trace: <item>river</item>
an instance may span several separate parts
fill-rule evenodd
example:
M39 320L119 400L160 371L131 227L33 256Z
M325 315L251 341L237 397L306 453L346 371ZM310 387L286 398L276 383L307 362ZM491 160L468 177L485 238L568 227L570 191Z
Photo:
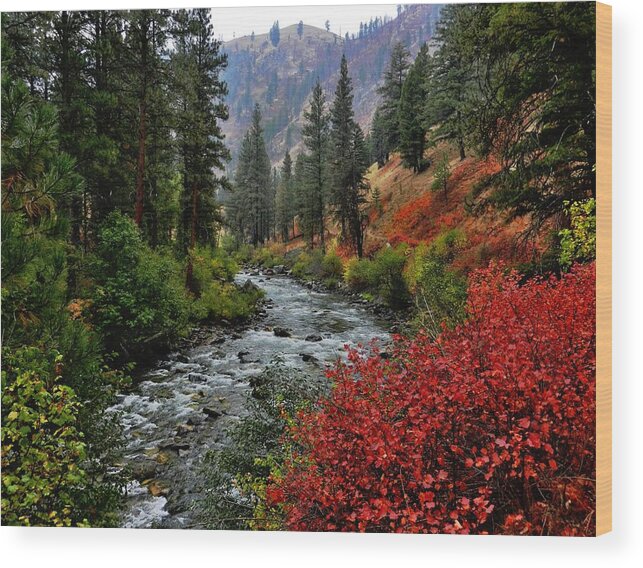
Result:
M199 497L198 488L199 465L207 450L221 448L225 442L227 428L243 414L250 378L258 374L279 355L288 366L319 374L345 354L344 345L365 344L375 338L385 344L388 340L387 323L359 304L340 294L313 291L287 276L265 276L255 271L238 273L237 282L242 283L249 279L266 292L265 316L248 329L228 332L225 336L214 333L199 346L169 355L143 374L132 392L120 395L112 411L120 413L126 437L123 465L130 466L136 480L129 484L122 526L133 528L198 528L192 506ZM283 337L275 335L275 328L286 330L291 336Z

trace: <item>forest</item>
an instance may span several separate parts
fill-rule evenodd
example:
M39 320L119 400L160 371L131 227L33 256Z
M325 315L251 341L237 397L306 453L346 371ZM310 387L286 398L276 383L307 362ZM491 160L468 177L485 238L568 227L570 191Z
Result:
M229 61L209 9L2 13L2 523L7 525L111 527L129 526L261 530L590 535L595 533L595 351L596 145L595 6L582 3L451 4L441 8L433 37L413 52L402 41L394 44L377 89L378 104L368 124L360 124L353 93L362 70L353 68L350 50L396 20L370 19L354 37L336 37L345 52L335 63L334 91L328 92L318 78L307 96L300 131L302 144L272 161L263 105L251 104L251 120L234 157L222 128L232 113L225 78ZM286 48L277 22L267 31L271 49ZM300 21L296 41L306 41L306 29Z

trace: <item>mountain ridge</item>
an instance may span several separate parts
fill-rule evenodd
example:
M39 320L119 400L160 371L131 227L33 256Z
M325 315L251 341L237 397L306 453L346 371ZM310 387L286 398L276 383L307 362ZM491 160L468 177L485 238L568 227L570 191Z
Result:
M430 41L435 31L441 5L437 4L409 5L395 18L387 21L377 20L370 32L361 37L342 38L334 33L305 23L300 36L297 23L280 29L280 38L277 45L272 44L269 33L239 37L225 42L222 47L228 58L228 66L224 76L230 90L227 99L231 116L222 126L233 157L229 170L233 174L240 142L249 125L253 106L258 103L262 112L267 148L272 163L277 166L288 149L294 156L302 150L301 129L304 111L314 84L319 78L329 106L332 101L342 53L346 54L353 83L355 118L366 133L379 99L377 89L395 43L402 42L414 57L424 41Z

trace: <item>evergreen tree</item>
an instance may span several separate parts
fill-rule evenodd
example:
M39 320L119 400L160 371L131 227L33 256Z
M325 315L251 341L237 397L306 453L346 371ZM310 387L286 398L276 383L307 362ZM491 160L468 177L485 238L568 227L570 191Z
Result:
M173 67L177 83L176 120L177 140L180 150L182 183L181 218L179 229L179 247L185 253L199 242L203 243L213 240L222 220L216 197L218 189L227 187L227 181L223 175L216 173L223 171L229 155L221 128L221 121L228 119L228 109L223 100L228 90L220 75L228 62L221 50L221 43L214 38L209 10L205 9L179 10L174 16L176 23L175 31L176 51L173 57ZM188 267L188 283L191 279L191 263Z
M279 22L275 21L272 26L269 32L269 37L271 42L273 46L277 47L279 43L280 39L280 35Z
M244 137L239 154L237 170L235 178L235 193L232 206L233 222L239 237L255 245L265 242L270 236L271 185L271 167L265 144L261 122L261 112L257 103L253 112L251 125Z
M431 63L427 89L429 95L426 100L424 112L424 127L431 130L431 145L443 140L449 140L457 146L461 161L466 157L466 140L469 127L467 123L468 109L467 105L468 93L473 87L472 62L471 56L462 40L476 24L475 7L468 5L446 6L442 13L442 20L439 25L437 38L441 46Z
M133 123L137 125L137 141L134 221L140 227L143 223L143 216L146 197L146 167L148 136L148 127L151 93L164 75L161 69L165 50L169 12L165 10L137 10L128 12L125 18L125 54L128 63L125 77L128 82L126 88L133 94L131 114L136 117Z
M421 48L405 79L401 95L399 114L399 130L400 134L399 149L405 166L413 169L417 173L425 167L424 156L426 129L419 119L426 103L426 83L429 61L428 50L426 42Z
M276 230L283 242L287 242L290 237L290 231L294 218L296 205L295 200L293 182L293 165L289 150L287 151L281 166L281 174L275 197L275 202Z
M302 235L302 220L305 215L305 210L307 206L307 195L305 185L305 180L306 158L305 153L301 152L296 156L293 172L293 182L296 219L293 222L293 238Z
M379 167L383 167L389 159L388 142L388 133L387 131L383 113L380 106L375 111L371 125L371 129L370 136L372 156L377 163Z
M388 66L384 74L382 86L377 90L382 98L381 110L383 129L387 133L386 140L386 153L387 155L398 147L400 137L398 116L403 84L410 65L409 61L410 55L405 46L400 41L393 46Z
M326 210L328 176L327 171L327 163L329 128L329 119L325 107L325 99L319 80L313 90L310 106L304 114L305 122L302 131L303 138L307 153L304 183L309 206L305 208L305 216L302 220L303 227L305 227L309 243L312 249L315 234L319 235L321 248L325 251L325 229L324 218Z
M331 201L342 230L342 238L348 240L355 249L360 258L363 253L364 214L362 207L365 200L365 191L367 187L364 178L368 165L368 158L363 133L354 119L352 86L348 71L346 57L342 56L340 67L340 75L331 111L331 138L330 161L333 174L331 188Z
M297 33L300 39L303 37L304 28L304 24L302 20L301 19L297 25Z

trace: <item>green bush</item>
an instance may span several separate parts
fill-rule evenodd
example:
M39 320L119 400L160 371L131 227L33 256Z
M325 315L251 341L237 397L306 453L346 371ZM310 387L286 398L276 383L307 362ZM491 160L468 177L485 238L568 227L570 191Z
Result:
M131 356L171 342L186 332L189 319L189 299L185 289L183 267L169 254L151 250L142 240L138 228L130 219L118 213L111 213L99 232L93 273L95 281L93 296L94 319L105 340L108 349Z
M344 276L346 282L351 289L362 293L363 296L370 298L378 298L394 309L400 309L408 305L410 298L408 287L404 276L407 259L407 245L401 245L395 248L387 246L379 250L372 260L352 258L347 264Z
M416 308L416 324L429 332L433 337L437 337L443 324L450 326L457 324L464 318L467 295L467 279L449 266L466 242L466 235L460 229L453 229L440 234L424 251L423 256L417 255L415 262L416 271L413 276L414 284L413 291Z
M364 292L375 287L375 273L373 269L373 262L368 259L359 259L355 257L350 259L347 264L345 269L344 278L348 286L353 290L359 292Z
M5 349L3 353L2 388L2 408L3 424L1 436L2 452L2 523L7 525L46 526L88 525L87 512L80 505L79 496L88 483L87 475L82 466L87 456L87 448L78 425L78 416L81 405L72 388L60 384L60 373L63 363L62 355L55 351L44 352L35 347L25 347L12 352Z
M406 261L406 245L401 245L395 248L388 246L381 249L377 252L373 261L372 272L372 278L377 288L377 292L382 300L390 307L396 309L402 308L409 303L410 298L409 293L404 276L404 269Z
M252 257L252 263L267 268L274 268L274 266L286 264L285 258L278 247L261 247L254 250Z
M321 274L323 279L339 282L343 277L343 264L341 258L335 253L337 252L330 250L324 256L321 265Z
M263 297L263 290L245 290L232 283L213 281L203 290L201 295L195 302L193 313L197 319L215 321L220 319L235 320L244 319L252 315L255 311L257 302Z
M192 262L193 276L193 283L196 293L200 294L212 281L231 282L239 270L239 267L236 261L222 249L209 247L197 246L190 253L190 258Z
M561 267L568 269L574 261L585 262L595 259L596 255L596 203L594 198L583 201L572 203L566 202L565 205L570 216L570 228L559 232L561 250L559 258Z

